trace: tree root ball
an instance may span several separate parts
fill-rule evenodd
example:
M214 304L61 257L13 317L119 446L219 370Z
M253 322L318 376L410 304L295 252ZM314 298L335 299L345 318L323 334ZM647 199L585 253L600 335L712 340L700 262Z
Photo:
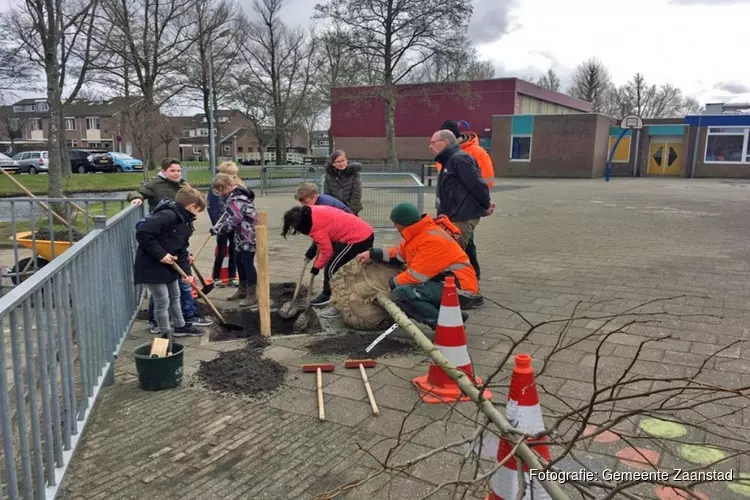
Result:
M351 328L359 330L377 330L393 321L387 312L376 302L376 295L382 291L389 293L388 283L390 279L400 273L400 269L378 262L371 262L363 265L355 259L341 267L334 275L331 281L331 297L332 305L339 311L345 324Z

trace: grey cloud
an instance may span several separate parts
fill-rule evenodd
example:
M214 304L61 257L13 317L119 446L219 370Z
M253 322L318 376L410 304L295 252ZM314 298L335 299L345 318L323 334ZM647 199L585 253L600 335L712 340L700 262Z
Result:
M713 86L716 89L733 94L741 94L750 93L750 86L743 84L739 82L720 82Z
M510 13L516 5L517 0L474 0L474 10L469 28L469 36L477 44L489 43L498 40L504 35L511 32L515 27L511 19Z

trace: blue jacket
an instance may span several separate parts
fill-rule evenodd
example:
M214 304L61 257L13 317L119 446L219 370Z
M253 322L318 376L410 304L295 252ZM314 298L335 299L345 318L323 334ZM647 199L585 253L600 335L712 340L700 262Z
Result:
M226 203L226 199L218 196L211 190L210 190L207 197L207 211L212 225L216 225L223 212Z
M324 194L320 194L315 204L318 205L331 206L343 210L348 213L353 213L353 211L345 204L339 200L330 195Z

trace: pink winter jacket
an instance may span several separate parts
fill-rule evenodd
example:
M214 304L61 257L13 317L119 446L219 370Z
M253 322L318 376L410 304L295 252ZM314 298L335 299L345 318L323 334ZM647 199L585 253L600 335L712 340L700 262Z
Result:
M318 258L314 264L317 269L323 269L333 256L333 243L355 244L360 242L371 236L374 232L373 228L361 218L331 206L311 205L312 226L309 236L314 240L319 250Z

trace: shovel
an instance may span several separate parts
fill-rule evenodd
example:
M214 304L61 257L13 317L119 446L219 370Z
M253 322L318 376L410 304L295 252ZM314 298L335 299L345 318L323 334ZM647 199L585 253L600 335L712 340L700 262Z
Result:
M279 315L283 318L287 319L295 316L299 312L299 308L297 304L295 304L301 285L308 262L305 258L303 265L300 275L297 281L294 293L291 301L285 303L279 310Z
M297 318L293 326L295 332L298 333L303 331L309 326L310 320L311 302L315 275L311 275L308 289L308 293L307 302L304 310Z
M231 330L241 330L244 328L242 326L235 324L227 323L223 316L221 314L194 281L192 285L196 290L201 297L210 308L219 320L222 325L223 326ZM181 269L177 263L173 263L172 266L180 275L183 278L187 278L186 273Z
M207 284L204 278L198 269L194 262L192 267L203 287L201 291L206 295L212 291L215 287L214 283Z

